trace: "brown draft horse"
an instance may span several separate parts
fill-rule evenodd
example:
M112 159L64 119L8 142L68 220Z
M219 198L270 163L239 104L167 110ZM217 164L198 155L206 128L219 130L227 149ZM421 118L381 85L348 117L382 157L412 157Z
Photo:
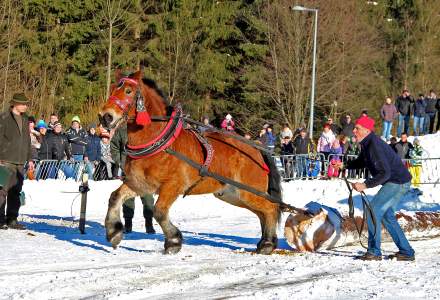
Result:
M161 227L165 236L165 253L177 253L182 247L182 234L169 220L169 210L178 196L187 193L191 195L213 193L216 197L233 205L248 209L257 215L261 223L262 236L257 246L257 253L271 254L277 245L276 231L281 214L280 205L230 185L222 183L210 177L201 177L199 171L182 161L163 151L152 156L138 159L127 158L125 169L126 176L122 185L111 194L105 223L107 239L115 249L123 238L123 225L120 218L120 208L126 199L148 193L159 194L154 209L154 217ZM138 125L134 120L136 115L135 94L140 93L144 101L146 110L150 116L167 116L169 107L153 81L142 78L140 70L127 78L118 78L119 84L112 92L107 102L102 108L100 115L101 123L108 128L114 128L127 119L128 145L141 145L156 138L166 125L166 122L154 122L145 126ZM264 158L260 151L222 133L208 132L205 136L214 149L214 156L208 170L264 192L268 191L270 178L264 167ZM200 142L190 130L182 130L170 148L201 164L204 160L204 149ZM280 179L279 174L275 183L279 198L281 198ZM268 162L270 173L277 174L276 165Z

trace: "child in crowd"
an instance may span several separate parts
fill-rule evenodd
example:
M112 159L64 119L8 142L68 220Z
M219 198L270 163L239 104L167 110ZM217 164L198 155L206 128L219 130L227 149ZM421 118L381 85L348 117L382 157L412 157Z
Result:
M423 149L420 145L420 141L416 138L413 143L413 149L411 149L409 154L411 159L410 162L409 167L409 171L412 176L412 180L411 182L415 188L420 186L420 182L422 170L422 163L421 159L423 154Z
M331 179L339 176L339 169L334 167L340 162L341 162L342 149L339 142L339 139L335 139L332 144L330 150L330 159L331 157L330 163L328 169L328 177Z
M110 144L110 135L108 132L104 131L102 132L101 133L101 161L105 163L108 177L108 179L112 179L112 165L114 162L111 155Z

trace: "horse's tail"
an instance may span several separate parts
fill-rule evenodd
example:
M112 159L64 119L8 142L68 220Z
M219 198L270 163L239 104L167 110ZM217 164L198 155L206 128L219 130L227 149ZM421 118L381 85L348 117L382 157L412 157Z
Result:
M268 173L269 178L268 193L272 196L277 199L279 199L279 203L282 204L283 203L282 198L281 175L280 177L274 158L269 154L265 152L261 151L264 161L268 167L269 169L269 175ZM281 205L280 205L278 209L278 223L280 222L281 218Z

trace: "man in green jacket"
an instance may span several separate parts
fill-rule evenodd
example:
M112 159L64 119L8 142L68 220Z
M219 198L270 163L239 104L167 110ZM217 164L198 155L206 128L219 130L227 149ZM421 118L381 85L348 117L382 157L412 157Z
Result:
M126 123L117 128L111 140L111 152L112 158L115 163L115 170L119 170L119 166L123 172L124 168L127 154L125 148L125 146L128 140L127 129ZM152 234L156 233L152 223L153 218L154 200L153 196L151 194L147 194L143 196L142 195L141 199L143 206L143 215L145 219L145 225L146 233ZM132 232L132 220L134 216L135 204L135 199L130 197L123 205L123 215L125 222L125 233L129 233Z
M29 102L28 98L22 93L14 94L10 102L10 109L0 114L0 170L3 175L0 179L0 229L7 229L9 228L22 230L25 229L24 225L17 223L20 205L20 194L22 189L24 177L24 166L27 160L29 169L33 169L34 165L32 159L31 143L28 122L28 116L25 114L27 110Z

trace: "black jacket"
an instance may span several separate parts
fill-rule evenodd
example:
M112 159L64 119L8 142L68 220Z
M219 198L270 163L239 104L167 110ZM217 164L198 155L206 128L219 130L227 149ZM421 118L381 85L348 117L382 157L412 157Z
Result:
M427 97L426 100L427 104L426 109L425 108L426 113L436 113L437 111L437 104L438 100L437 98L433 98Z
M73 128L69 128L66 132L67 137L69 144L70 142L71 151L72 155L84 155L87 143L87 134L85 130L81 128L77 131Z
M308 137L302 138L299 134L294 140L293 145L295 149L295 153L298 154L307 154L313 151L313 145L311 141Z
M48 133L42 138L41 145L39 153L39 160L63 160L66 156L67 160L71 158L71 154L69 144L67 138L61 133L57 134L54 132Z
M291 155L295 154L295 150L293 145L291 141L290 140L287 144L283 143L281 145L281 154L284 155Z
M409 159L410 157L409 152L414 148L413 146L410 142L406 142L404 143L401 141L400 141L394 145L394 149L398 156L402 159Z
M4 161L15 164L22 164L32 159L31 141L30 136L27 115L22 115L22 131L20 132L17 122L13 115L12 111L9 110L0 114L0 161Z
M351 161L347 161L347 169L356 169L367 168L372 176L365 181L367 188L371 188L378 185L382 185L389 182L397 184L403 184L411 181L411 176L407 169L392 148L380 138L373 133L371 133L360 142L361 152L358 158Z
M396 107L399 113L404 116L407 116L411 114L412 104L414 103L414 99L410 96L405 97L401 95L402 96L397 97L395 104Z

